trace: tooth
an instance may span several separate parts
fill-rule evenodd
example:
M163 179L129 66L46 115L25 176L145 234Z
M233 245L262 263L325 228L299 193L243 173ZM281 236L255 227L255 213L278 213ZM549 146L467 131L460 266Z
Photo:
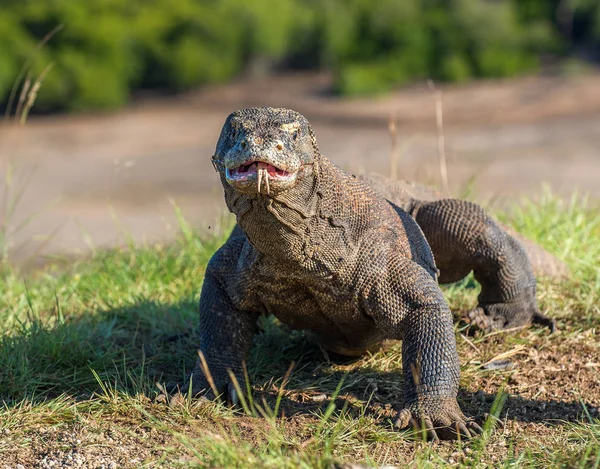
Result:
M257 175L258 192L260 195L261 190L262 180L262 169L258 168Z
M268 175L268 171L267 169L263 169L264 173L265 180L266 186L266 192L268 196L270 193L269 179Z

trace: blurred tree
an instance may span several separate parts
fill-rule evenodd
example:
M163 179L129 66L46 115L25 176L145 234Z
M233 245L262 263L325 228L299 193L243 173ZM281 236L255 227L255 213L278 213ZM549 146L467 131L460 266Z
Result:
M139 69L139 63L128 45L129 38L127 13L119 0L103 0L86 3L66 0L40 1L26 0L16 3L13 9L24 30L29 32L32 41L36 43L58 24L64 24L65 28L39 52L34 65L34 71L39 71L51 60L55 62L55 68L47 77L40 91L36 107L44 111L65 107L75 110L88 109L117 108L127 101L131 80Z
M345 56L338 64L338 89L345 94L360 94L386 90L401 83L418 78L430 78L452 81L464 81L472 77L504 77L536 69L538 63L537 58L540 51L556 49L555 40L550 23L530 21L528 28L522 28L513 5L506 1L476 0L429 0L381 1L355 0L362 8L356 16L359 26L358 35L354 37L352 53Z
M224 20L230 14L230 8L225 1L203 2L188 0L150 0L144 2L137 0L139 4L136 15L132 19L131 26L132 46L142 61L143 70L136 83L136 87L173 89L177 91L199 84L224 81L238 71L240 58L240 45L243 33L240 29L228 25Z
M90 0L81 3L70 0L3 0L0 6L0 101L5 103L20 69L29 60L34 74L39 73L50 61L56 64L40 91L36 107L37 111L110 109L125 105L134 89L178 91L207 83L223 82L245 71L265 74L277 67L324 68L334 72L337 92L348 95L378 93L411 81L428 78L451 81L464 81L472 78L509 76L537 69L540 54L566 54L572 47L600 45L600 8L598 0L205 0ZM59 23L65 29L41 49L37 47L38 42Z
M36 48L36 41L24 29L19 26L16 15L8 11L0 13L0 102L7 100L11 89L18 75L20 70L27 62L28 58L32 56Z

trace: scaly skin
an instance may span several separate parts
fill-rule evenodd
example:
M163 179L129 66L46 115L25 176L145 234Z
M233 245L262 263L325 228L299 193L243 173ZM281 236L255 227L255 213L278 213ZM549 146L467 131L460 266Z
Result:
M311 329L325 348L339 354L355 356L376 348L385 340L402 340L403 367L405 376L405 402L398 421L403 424L424 425L431 438L467 437L482 430L474 421L465 418L456 401L460 371L451 314L436 281L437 271L431 251L417 223L405 212L392 206L363 182L339 169L320 154L311 127L302 115L286 109L254 108L235 112L226 119L212 161L221 178L228 208L236 215L237 225L230 237L212 258L208 266L200 300L200 348L212 377L212 383L205 377L200 359L191 377L193 395L215 396L210 388L213 383L216 393L236 401L227 369L243 380L242 363L249 350L259 314L273 314L292 329Z
M358 176L366 182L377 192L393 203L410 213L417 203L440 201L445 198L441 192L431 187L416 183L402 180L395 180L376 173ZM534 242L508 227L498 223L500 227L521 244L525 251L536 277L544 277L559 281L567 278L570 274L568 266L563 262Z
M402 181L395 181L377 174L371 174L360 177L392 204L401 208L411 214L420 226L433 252L437 266L440 270L439 283L450 283L459 281L472 271L482 287L477 308L464 314L464 320L487 332L495 330L520 328L533 323L541 324L554 331L554 321L540 313L535 296L536 282L532 263L536 268L537 274L554 277L564 276L569 271L563 263L534 243L520 236L497 223L479 206L470 202L454 199L445 199L437 192L427 187Z

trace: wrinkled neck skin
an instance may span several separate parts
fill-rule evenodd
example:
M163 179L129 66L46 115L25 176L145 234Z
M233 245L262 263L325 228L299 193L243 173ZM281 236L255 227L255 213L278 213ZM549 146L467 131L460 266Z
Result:
M221 174L221 180L224 187L226 203L230 211L236 215L238 225L242 228L253 247L266 257L284 262L305 262L312 256L311 233L319 224L319 212L322 200L318 190L323 178L321 161L315 160L314 164L304 166L298 176L298 182L292 187L276 194L245 194L237 191L227 183L225 177Z

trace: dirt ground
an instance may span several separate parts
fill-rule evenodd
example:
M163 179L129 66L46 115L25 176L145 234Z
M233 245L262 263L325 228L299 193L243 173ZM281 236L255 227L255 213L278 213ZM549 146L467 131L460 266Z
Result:
M183 465L199 461L192 448L206 448L212 436L218 444L239 445L241 457L252 457L245 444L264 449L270 438L288 438L290 446L304 447L315 443L315 430L320 421L318 416L331 403L330 396L340 379L345 378L344 392L334 401L338 410L345 408L346 426L352 418L358 428L354 440L339 439L340 451L344 459L371 457L371 461L384 461L397 467L413 467L415 458L424 447L392 431L384 432L394 414L394 407L401 399L400 348L377 354L346 365L333 365L323 361L319 349L301 336L285 338L287 351L300 357L298 369L283 395L281 411L285 416L278 431L270 431L267 420L215 412L200 401L172 406L154 403L145 397L135 398L136 408L124 397L118 411L105 410L109 402L101 403L95 411L83 410L78 419L60 424L33 424L27 431L5 432L2 450L4 469L19 469L23 467L60 468L100 468L104 469L146 467L173 467L176 460ZM559 318L561 330L550 337L542 331L527 330L515 336L500 335L474 341L461 334L457 338L462 365L462 375L459 399L466 413L483 422L499 389L504 388L510 395L503 408L497 428L482 454L474 456L479 450L467 441L458 452L452 442L441 442L431 446L440 461L427 467L441 466L444 462L454 468L458 462L473 467L503 467L513 455L531 454L544 461L537 453L545 451L572 451L575 457L581 443L571 426L600 416L600 396L598 346L595 329L576 334L582 318ZM278 390L273 384L272 375L279 376L288 363L272 363L254 378L260 385L254 390L257 403L263 398L274 408ZM480 365L499 356L508 356L516 367L502 371L485 371ZM272 337L261 335L252 353L259 355L263 349L276 354L280 345ZM64 406L75 406L74 401L68 400ZM373 420L366 421L362 416L363 412ZM352 443L358 447L352 456ZM480 456L480 464L472 462ZM574 462L563 467L575 467Z
M245 106L268 105L291 107L305 114L313 124L322 152L339 165L353 172L374 171L389 174L391 139L387 124L393 115L398 127L398 177L434 184L440 183L434 93L424 84L376 99L341 100L328 94L330 78L324 75L293 75L231 84L172 98L141 99L124 112L102 115L74 115L31 119L24 128L0 125L0 169L5 170L7 161L15 161L18 184L24 180L25 192L10 223L15 226L32 215L33 219L12 236L16 260L26 260L40 253L69 255L87 251L91 247L123 243L128 234L137 240L169 239L177 227L170 199L181 207L186 218L196 226L207 230L225 210L218 180L209 161L223 121L229 112ZM469 186L479 200L539 194L542 182L549 183L554 192L567 195L577 188L600 197L600 73L574 78L527 78L504 82L490 82L443 88L444 128L451 191L458 195Z

